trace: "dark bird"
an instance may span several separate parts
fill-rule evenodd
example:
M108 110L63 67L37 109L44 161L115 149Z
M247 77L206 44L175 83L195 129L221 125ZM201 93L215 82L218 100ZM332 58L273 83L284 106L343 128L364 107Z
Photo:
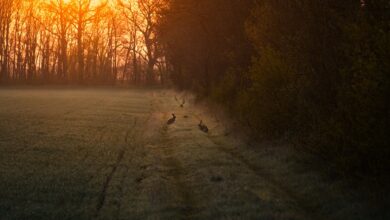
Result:
M182 104L180 105L181 109L182 107L183 109L186 102L185 98L184 100L183 98Z
M209 131L208 127L204 124L203 123L202 119L198 125L199 129L204 132L206 133L210 132Z
M167 125L171 125L171 124L175 123L176 118L175 114L172 114L173 117L167 121Z
M202 119L198 125L198 126L201 131L203 127L202 122L203 124Z

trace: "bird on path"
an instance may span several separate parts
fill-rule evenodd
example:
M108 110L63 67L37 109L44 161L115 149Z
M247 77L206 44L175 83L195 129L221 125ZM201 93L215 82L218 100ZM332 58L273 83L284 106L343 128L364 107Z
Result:
M176 118L175 114L172 114L173 117L167 121L167 125L171 125L171 124L175 123L176 119Z
M208 127L204 124L203 123L202 119L198 125L199 129L204 132L206 133L210 132L209 131Z
M186 102L185 98L184 100L183 98L182 104L180 105L181 109L182 107L183 109Z

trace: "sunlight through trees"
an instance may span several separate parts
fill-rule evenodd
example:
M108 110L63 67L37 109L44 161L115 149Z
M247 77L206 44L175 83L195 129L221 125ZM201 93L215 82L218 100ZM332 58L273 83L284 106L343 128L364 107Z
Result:
M156 25L161 12L166 3L162 0L129 0L123 1L71 0L42 0L38 1L26 0L0 0L0 63L1 81L54 83L114 83L118 81L125 83L159 83L166 73L166 64L157 44Z

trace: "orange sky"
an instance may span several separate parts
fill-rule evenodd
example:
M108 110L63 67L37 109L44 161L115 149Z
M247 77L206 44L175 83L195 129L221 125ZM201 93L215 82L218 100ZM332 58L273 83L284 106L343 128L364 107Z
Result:
M106 2L113 2L116 0L91 0L92 5L98 5L99 3ZM64 0L65 3L66 1L66 3L71 1L73 0ZM51 0L46 0L49 1Z

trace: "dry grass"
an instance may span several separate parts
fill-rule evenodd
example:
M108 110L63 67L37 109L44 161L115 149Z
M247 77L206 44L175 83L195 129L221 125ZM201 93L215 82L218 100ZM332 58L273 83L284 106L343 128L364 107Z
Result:
M155 89L88 89L74 88L22 89L2 88L0 95L0 219L180 219L185 218L206 219L379 219L383 216L372 207L342 184L330 182L299 162L299 155L283 146L270 143L250 147L239 139L226 135L225 125L206 111L196 107L188 99L183 109L177 104L172 91ZM206 134L198 130L199 117L210 127L210 133ZM165 125L172 112L179 118L171 127Z

